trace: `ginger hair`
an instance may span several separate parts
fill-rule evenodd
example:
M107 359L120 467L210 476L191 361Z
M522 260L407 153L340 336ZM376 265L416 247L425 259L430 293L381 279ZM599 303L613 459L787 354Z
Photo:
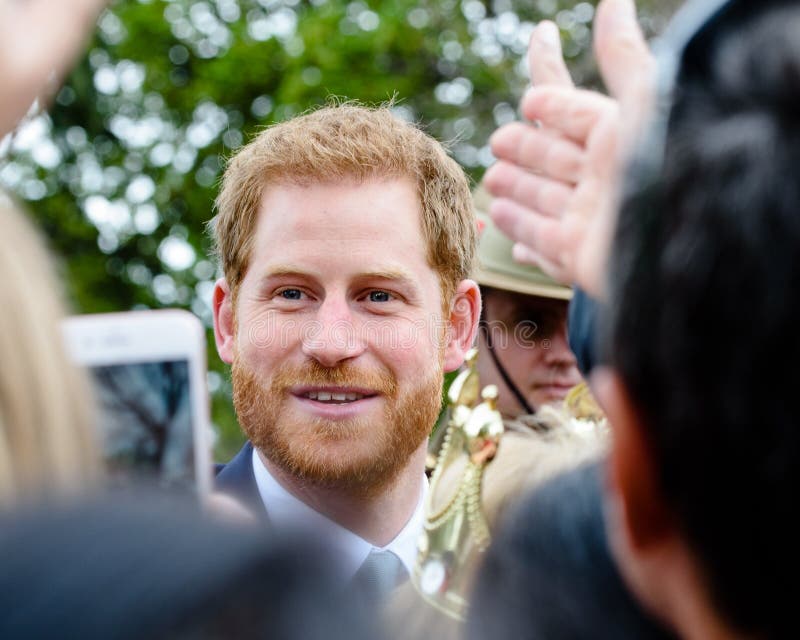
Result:
M283 184L302 185L350 180L357 184L372 180L408 178L415 184L422 210L422 232L426 242L428 263L439 275L444 302L451 298L459 282L471 274L476 248L476 229L468 179L458 164L448 156L443 146L416 126L401 120L392 113L390 104L373 108L350 103L324 107L267 128L231 158L225 171L216 204L217 213L210 226L223 273L234 297L247 270L263 194L266 188Z

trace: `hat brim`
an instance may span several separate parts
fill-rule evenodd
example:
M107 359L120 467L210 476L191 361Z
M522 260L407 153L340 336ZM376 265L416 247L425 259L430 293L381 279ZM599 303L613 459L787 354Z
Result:
M539 283L532 279L523 279L493 271L488 271L478 267L473 276L478 284L527 295L568 301L573 297L573 290L567 286Z

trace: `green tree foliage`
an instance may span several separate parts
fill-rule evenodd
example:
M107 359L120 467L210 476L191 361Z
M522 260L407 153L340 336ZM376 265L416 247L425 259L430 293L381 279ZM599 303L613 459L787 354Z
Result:
M527 82L524 55L533 25L542 18L554 19L561 29L565 53L579 82L591 84L594 74L585 54L590 44L594 2L572 3L554 0L393 0L389 2L328 0L126 0L113 3L99 21L99 27L87 54L57 94L48 115L32 115L5 144L7 156L0 166L0 183L30 202L29 206L60 255L75 310L89 312L177 306L191 309L211 327L210 294L217 270L203 229L213 214L214 193L226 158L260 128L285 119L337 96L372 103L394 99L399 116L421 123L434 136L449 143L454 156L476 181L492 160L486 141L494 128L516 117L516 104ZM219 432L218 457L227 458L242 441L230 405L229 377L217 358L209 330L210 387L213 394L213 418ZM658 30L661 20L645 13L643 20L650 31Z

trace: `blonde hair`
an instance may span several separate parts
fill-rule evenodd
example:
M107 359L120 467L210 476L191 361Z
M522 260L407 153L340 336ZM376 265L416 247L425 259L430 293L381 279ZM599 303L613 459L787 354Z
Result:
M0 332L0 507L12 505L24 499L69 493L87 486L97 469L96 449L91 435L92 423L88 386L83 373L72 366L66 354L59 322L64 311L50 257L41 239L22 213L10 205L0 193L0 217L3 233L0 243L0 308L5 309Z
M429 265L439 274L444 301L449 300L458 284L471 273L476 250L476 228L468 180L463 171L439 143L416 127L395 117L388 105L370 109L352 102L325 107L268 128L237 153L228 164L216 204L217 215L210 225L223 272L234 296L248 266L261 199L266 187L277 184L332 183L350 179L358 183L373 179L408 177L416 186L422 209L422 232L427 244Z

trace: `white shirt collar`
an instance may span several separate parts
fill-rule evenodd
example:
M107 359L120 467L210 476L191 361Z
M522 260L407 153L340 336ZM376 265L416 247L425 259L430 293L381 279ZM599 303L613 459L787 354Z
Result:
M423 473L419 500L413 514L404 527L393 540L383 547L376 547L356 534L316 511L290 493L270 474L254 448L252 458L253 469L258 489L271 523L278 529L300 529L314 532L324 544L337 554L337 560L346 579L352 577L373 549L388 550L398 556L411 576L417 553L417 541L423 529L424 519L424 501L428 488L427 479Z

